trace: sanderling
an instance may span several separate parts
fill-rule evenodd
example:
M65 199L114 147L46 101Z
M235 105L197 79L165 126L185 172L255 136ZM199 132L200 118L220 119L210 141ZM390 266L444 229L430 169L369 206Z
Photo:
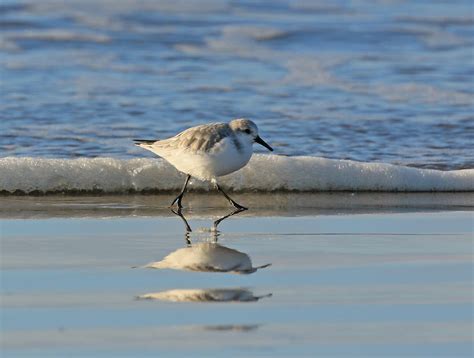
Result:
M135 144L156 154L165 159L177 169L187 175L182 190L170 205L173 206L176 202L179 209L188 183L191 177L195 177L201 180L210 180L216 187L228 200L237 209L245 210L246 208L240 205L230 198L222 189L217 182L217 177L225 176L242 168L248 163L253 153L253 142L259 143L271 151L273 150L258 134L258 129L255 123L246 119L235 119L228 123L213 123L190 128L170 138L162 140L145 140L139 139L135 140Z

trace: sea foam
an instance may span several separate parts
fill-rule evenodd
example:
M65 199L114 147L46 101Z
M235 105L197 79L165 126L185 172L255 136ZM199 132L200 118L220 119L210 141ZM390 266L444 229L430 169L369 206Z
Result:
M241 170L219 180L223 187L236 191L259 191L263 192L280 191L345 191L416 192L474 191L474 169L442 171L399 166L381 163L367 163L345 160L338 160L307 156L290 157L274 155L261 155L255 154L247 166ZM170 191L180 189L185 177L162 159L131 159L97 158L59 159L7 157L0 159L0 193L77 193L84 192L123 193L149 191ZM190 184L190 189L209 190L209 184L195 180Z

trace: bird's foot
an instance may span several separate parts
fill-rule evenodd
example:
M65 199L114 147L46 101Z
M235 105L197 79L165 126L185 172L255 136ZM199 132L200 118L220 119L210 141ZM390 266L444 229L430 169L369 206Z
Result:
M232 200L230 200L231 205L233 205L237 210L241 211L248 210L248 208L241 205Z
M183 208L183 207L181 203L181 199L183 199L179 196L173 200L169 207L169 208L173 208L175 204L176 204L176 205L179 211L180 210Z

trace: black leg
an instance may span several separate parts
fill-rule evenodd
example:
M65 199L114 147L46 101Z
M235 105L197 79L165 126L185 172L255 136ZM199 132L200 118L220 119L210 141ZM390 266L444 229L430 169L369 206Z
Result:
M173 201L170 206L171 208L176 202L178 207L178 208L182 208L181 202L182 198L183 197L186 190L187 185L191 177L192 176L188 174L185 181L184 185L180 193Z
M243 210L248 210L246 207L242 206L234 201L234 200L229 197L216 182L215 184L218 191L220 191L226 198L236 209Z

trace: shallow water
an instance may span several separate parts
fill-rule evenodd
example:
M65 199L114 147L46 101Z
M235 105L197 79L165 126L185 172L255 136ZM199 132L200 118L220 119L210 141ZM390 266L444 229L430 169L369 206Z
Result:
M71 158L104 156L123 158L153 155L131 145L131 139L137 137L167 137L191 125L213 121L226 121L234 117L249 117L257 122L265 139L281 154L322 156L331 158L376 161L443 169L473 168L473 63L472 50L474 31L471 2L382 1L330 2L295 1L259 2L201 1L191 2L159 1L8 1L0 4L1 50L0 146L3 155Z
M215 205L213 197L208 207L183 211L194 232L186 235L182 220L160 205L169 197L89 197L1 198L2 207L25 209L1 212L2 355L7 356L157 356L276 356L349 355L472 356L472 207L459 195L367 195L352 200L348 194L312 196L312 207L298 194L289 203L265 208L264 196L255 199L255 208L222 221L217 234L209 229L216 218L228 213L229 209ZM188 254L180 262L199 259L200 265L169 269L146 269L145 265L187 248ZM217 273L215 264L225 266L229 259L246 261L246 255L254 266L273 264L250 274ZM190 250L202 243L212 246L215 239L225 250L217 248L212 257L197 255ZM209 196L191 196L191 203L205 205ZM152 293L156 299L135 299ZM250 200L245 194L238 200Z

